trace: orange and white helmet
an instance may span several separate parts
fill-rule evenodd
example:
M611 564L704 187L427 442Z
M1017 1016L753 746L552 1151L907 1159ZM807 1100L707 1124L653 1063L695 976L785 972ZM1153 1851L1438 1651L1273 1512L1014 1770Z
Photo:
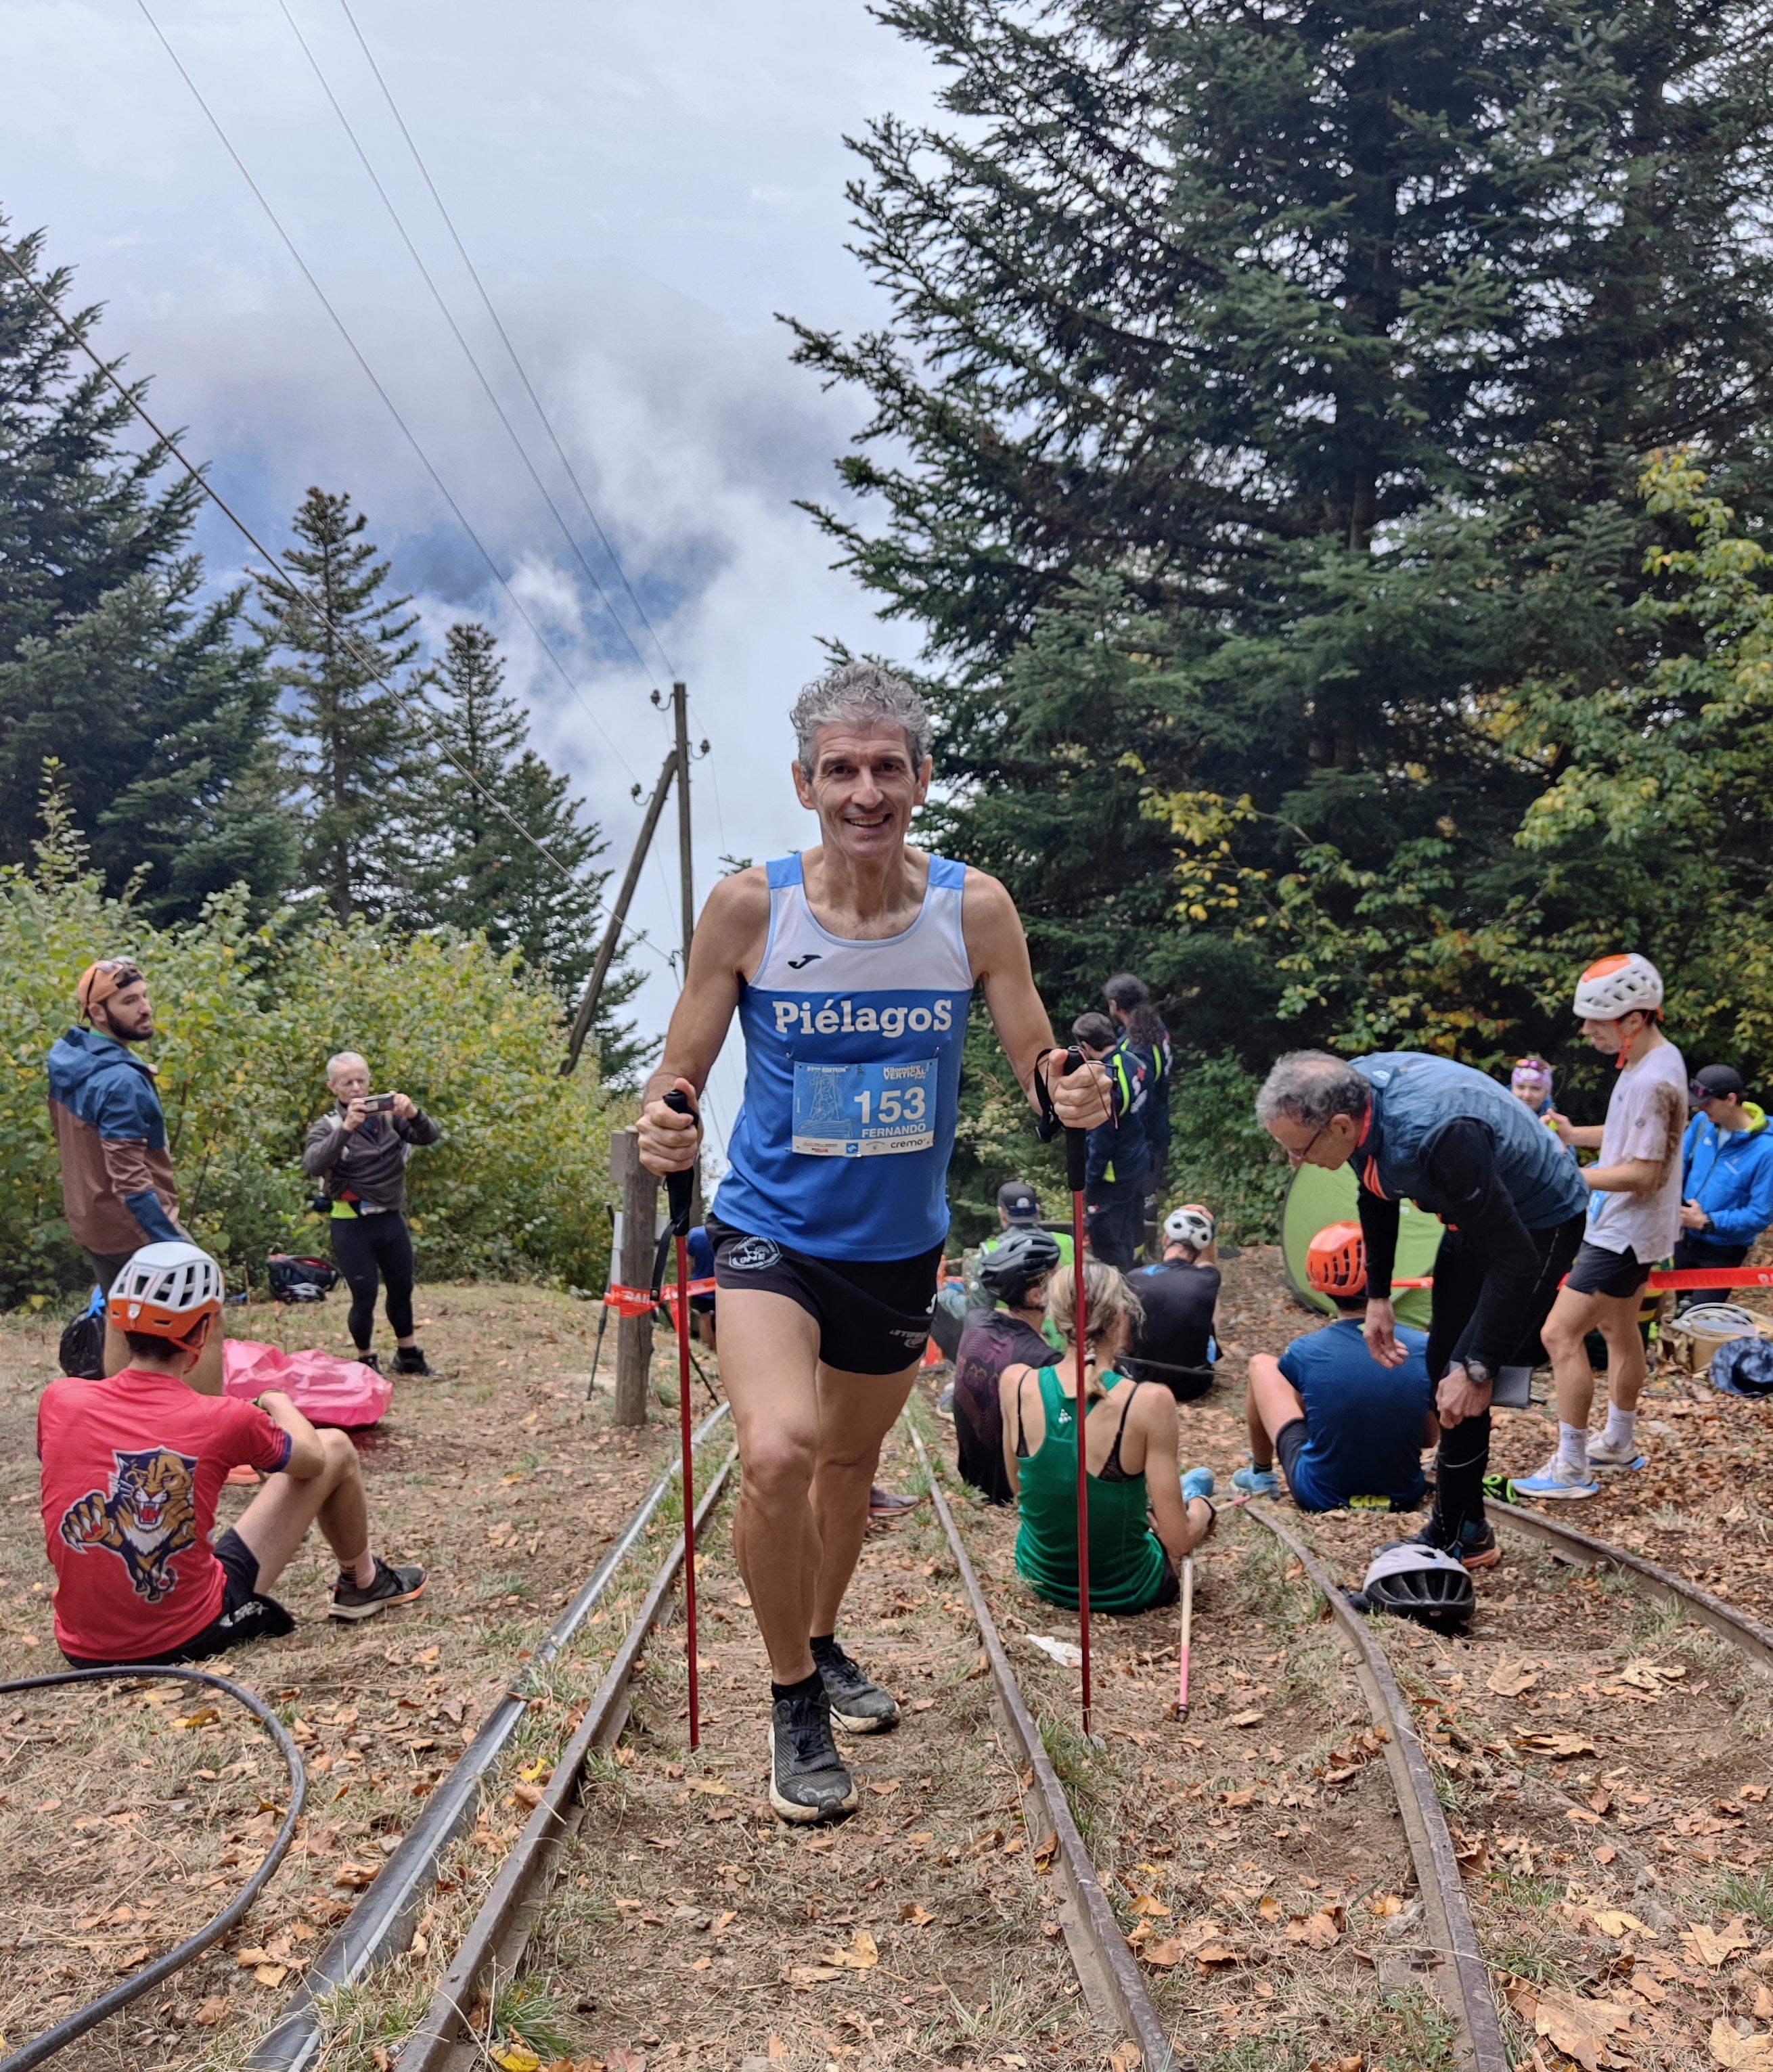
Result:
M107 1308L108 1322L121 1331L165 1338L174 1346L186 1348L205 1319L220 1315L225 1285L221 1272L213 1258L188 1241L158 1241L134 1253L112 1286Z
M1367 1281L1363 1235L1359 1223L1344 1222L1327 1225L1310 1239L1306 1252L1306 1278L1312 1289L1335 1297L1352 1298L1365 1293Z
M1588 967L1581 975L1574 992L1573 1013L1582 1019L1615 1020L1634 1010L1659 1012L1664 1003L1664 985L1660 973L1647 958L1633 952L1605 956Z

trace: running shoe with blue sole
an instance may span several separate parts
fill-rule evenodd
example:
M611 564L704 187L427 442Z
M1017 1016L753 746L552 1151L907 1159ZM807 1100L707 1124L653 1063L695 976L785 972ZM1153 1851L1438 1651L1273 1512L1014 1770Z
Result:
M1279 1480L1273 1470L1258 1468L1252 1465L1236 1470L1232 1478L1232 1486L1244 1495L1275 1497L1280 1494Z
M1590 1470L1573 1469L1554 1454L1536 1474L1512 1478L1512 1489L1515 1497L1532 1500L1577 1500L1591 1498L1599 1494L1600 1484Z
M1634 1441L1619 1447L1610 1447L1603 1438L1590 1440L1587 1449L1587 1461L1590 1470L1605 1472L1641 1470L1647 1464L1647 1456L1639 1450Z

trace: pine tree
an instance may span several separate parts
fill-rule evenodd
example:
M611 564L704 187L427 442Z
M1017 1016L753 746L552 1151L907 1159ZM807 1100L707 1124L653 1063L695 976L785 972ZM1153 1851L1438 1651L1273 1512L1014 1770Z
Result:
M1516 841L1526 812L1559 768L1508 721L1523 684L1570 703L1603 699L1645 662L1646 555L1666 530L1637 493L1644 457L1660 446L1696 442L1751 521L1773 512L1773 252L1759 228L1773 147L1773 56L1763 7L1745 0L1489 0L1426 9L1409 0L1249 8L1237 0L888 0L881 17L945 68L952 130L880 121L861 142L858 250L895 310L892 328L852 339L799 324L800 361L869 392L875 411L841 474L873 511L817 516L886 613L917 625L937 666L949 806L935 817L939 838L1006 877L1030 917L1039 976L1060 1007L1084 1005L1115 965L1145 969L1183 1041L1260 1056L1360 1023L1367 1040L1458 1045L1479 1058L1543 1022L1539 993L1461 947L1504 915L1549 933L1620 925L1620 872L1557 868ZM1286 882L1339 920L1340 968L1290 969ZM1435 970L1397 985L1395 942L1412 929L1446 946Z
M278 668L278 680L294 695L282 722L293 746L286 762L302 816L301 870L305 884L326 902L338 919L383 911L401 873L399 823L407 807L413 731L408 715L418 693L418 678L409 668L419 650L409 598L383 595L390 568L363 535L367 516L352 510L349 495L310 487L292 522L297 541L282 557L303 596L292 598L279 578L265 573L257 578L266 615L259 628L278 651L294 658Z
M26 863L43 763L56 758L62 796L110 893L142 873L139 904L157 922L192 919L208 895L243 881L261 903L281 895L293 863L293 841L268 742L276 690L255 648L240 640L244 590L202 601L203 567L187 548L201 492L184 475L166 481L167 449L126 444L138 421L22 282L0 268L0 860ZM13 240L8 252L83 339L94 333L98 310L70 308L68 269L43 269L40 234Z
M517 951L524 964L545 975L566 1002L576 1006L602 934L602 894L609 871L596 867L608 844L568 784L530 745L528 717L518 699L504 688L504 665L491 631L472 621L450 627L442 666L427 689L428 782L415 796L407 824L411 847L397 917L406 925L484 931L495 949ZM644 1049L615 1013L641 982L619 956L607 980L592 1030L606 1082L626 1082Z

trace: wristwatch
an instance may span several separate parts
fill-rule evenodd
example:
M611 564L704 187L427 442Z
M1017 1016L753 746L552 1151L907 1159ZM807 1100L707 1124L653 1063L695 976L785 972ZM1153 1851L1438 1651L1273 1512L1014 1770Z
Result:
M1463 1363L1467 1377L1475 1386L1483 1388L1492 1386L1495 1379L1495 1371L1481 1361L1468 1358Z

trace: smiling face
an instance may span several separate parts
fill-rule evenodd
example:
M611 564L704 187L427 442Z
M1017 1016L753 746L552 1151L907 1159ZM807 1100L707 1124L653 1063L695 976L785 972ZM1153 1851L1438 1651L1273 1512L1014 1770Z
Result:
M902 728L837 722L818 728L811 777L796 762L792 771L801 805L818 813L822 841L854 863L889 861L903 850L912 814L926 797L932 769L930 758L914 766L907 737Z

